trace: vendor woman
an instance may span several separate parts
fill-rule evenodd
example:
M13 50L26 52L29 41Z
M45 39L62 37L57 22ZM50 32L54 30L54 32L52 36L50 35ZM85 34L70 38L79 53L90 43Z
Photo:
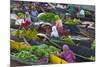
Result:
M69 32L65 31L64 32L62 20L60 19L58 15L56 16L55 25L56 26L59 36L64 36L69 34L67 33ZM57 17L58 17L58 18L57 19Z

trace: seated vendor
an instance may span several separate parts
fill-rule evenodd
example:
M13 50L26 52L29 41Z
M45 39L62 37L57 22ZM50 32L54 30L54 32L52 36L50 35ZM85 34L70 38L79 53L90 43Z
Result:
M63 59L70 63L76 62L75 61L75 55L69 48L66 44L64 45L63 46L63 52L59 53L58 56Z

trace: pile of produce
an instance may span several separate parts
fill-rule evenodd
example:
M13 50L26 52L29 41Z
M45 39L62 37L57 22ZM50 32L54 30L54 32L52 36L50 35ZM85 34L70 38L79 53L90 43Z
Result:
M22 49L30 49L32 47L24 43L20 43L13 40L12 41L11 39L10 44L11 49L13 49L17 51L20 51Z
M38 16L38 19L42 21L51 23L53 20L55 16L55 14L54 13L50 13L46 12L47 13L42 13L42 14Z
M16 50L16 52L13 50L12 50L11 55L11 56L15 56L15 57L25 61L28 62L32 62L38 64L45 64L49 63L49 58L48 58L50 53L55 53L59 50L53 46L49 46L45 44L41 44L40 46L34 45L36 46L31 46L23 44L13 41L11 41L11 49L14 49Z
M65 37L64 36L62 40L68 44L69 45L75 45L75 43L70 37L66 36Z
M55 15L54 17L54 21L60 20L60 19L59 15Z
M35 30L27 29L27 30L24 28L20 30L17 30L11 33L13 36L19 36L21 38L26 37L32 40L37 41L39 39L37 35L39 33L34 29Z
M28 51L23 50L15 54L16 57L29 62L37 62L39 58L35 55L32 54Z
M25 14L21 12L20 11L17 15L17 17L22 18L26 17L25 16Z
M81 20L80 22L80 19L73 18L75 19L66 19L64 20L64 24L71 25L76 25L80 24Z

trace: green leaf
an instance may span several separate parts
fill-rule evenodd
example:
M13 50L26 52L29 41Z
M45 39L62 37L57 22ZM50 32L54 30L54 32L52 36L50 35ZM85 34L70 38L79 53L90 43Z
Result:
M95 41L94 39L91 45L91 49L95 49Z
M47 12L43 14L38 17L38 19L42 21L51 23L53 20L55 15L56 14Z
M63 38L63 42L64 40L67 44L71 45L75 45L74 41L70 38L66 36Z
M75 19L77 18L73 19L66 19L64 20L64 24L71 25L76 25L80 24L81 20L80 22L80 19Z

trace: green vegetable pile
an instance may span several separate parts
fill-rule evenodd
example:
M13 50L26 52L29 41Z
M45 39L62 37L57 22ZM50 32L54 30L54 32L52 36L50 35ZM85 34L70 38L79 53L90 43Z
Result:
M20 18L24 18L25 16L25 14L21 12L20 12L16 15Z
M76 25L80 24L81 20L80 22L80 19L75 19L77 18L73 19L66 19L64 20L64 24L71 25Z
M39 58L35 55L31 54L29 51L25 51L23 50L15 54L16 57L26 61L33 62L37 62Z
M47 13L44 13L37 18L42 21L51 23L53 21L55 14L54 13L50 13L46 12Z
M49 46L45 44L43 44L39 46L34 45L36 46L31 46L31 48L23 48L18 51L14 53L15 52L11 52L12 55L20 59L24 60L28 62L32 62L36 63L37 62L43 58L47 58L47 60L50 53L54 53L58 51L58 49L52 46ZM44 62L46 61L41 61Z
M60 19L59 15L55 15L54 17L54 21L60 20Z
M51 54L53 52L54 53L58 51L58 49L52 46L48 46L44 44L40 46L32 46L32 53L33 53L40 57L48 57L50 52Z

